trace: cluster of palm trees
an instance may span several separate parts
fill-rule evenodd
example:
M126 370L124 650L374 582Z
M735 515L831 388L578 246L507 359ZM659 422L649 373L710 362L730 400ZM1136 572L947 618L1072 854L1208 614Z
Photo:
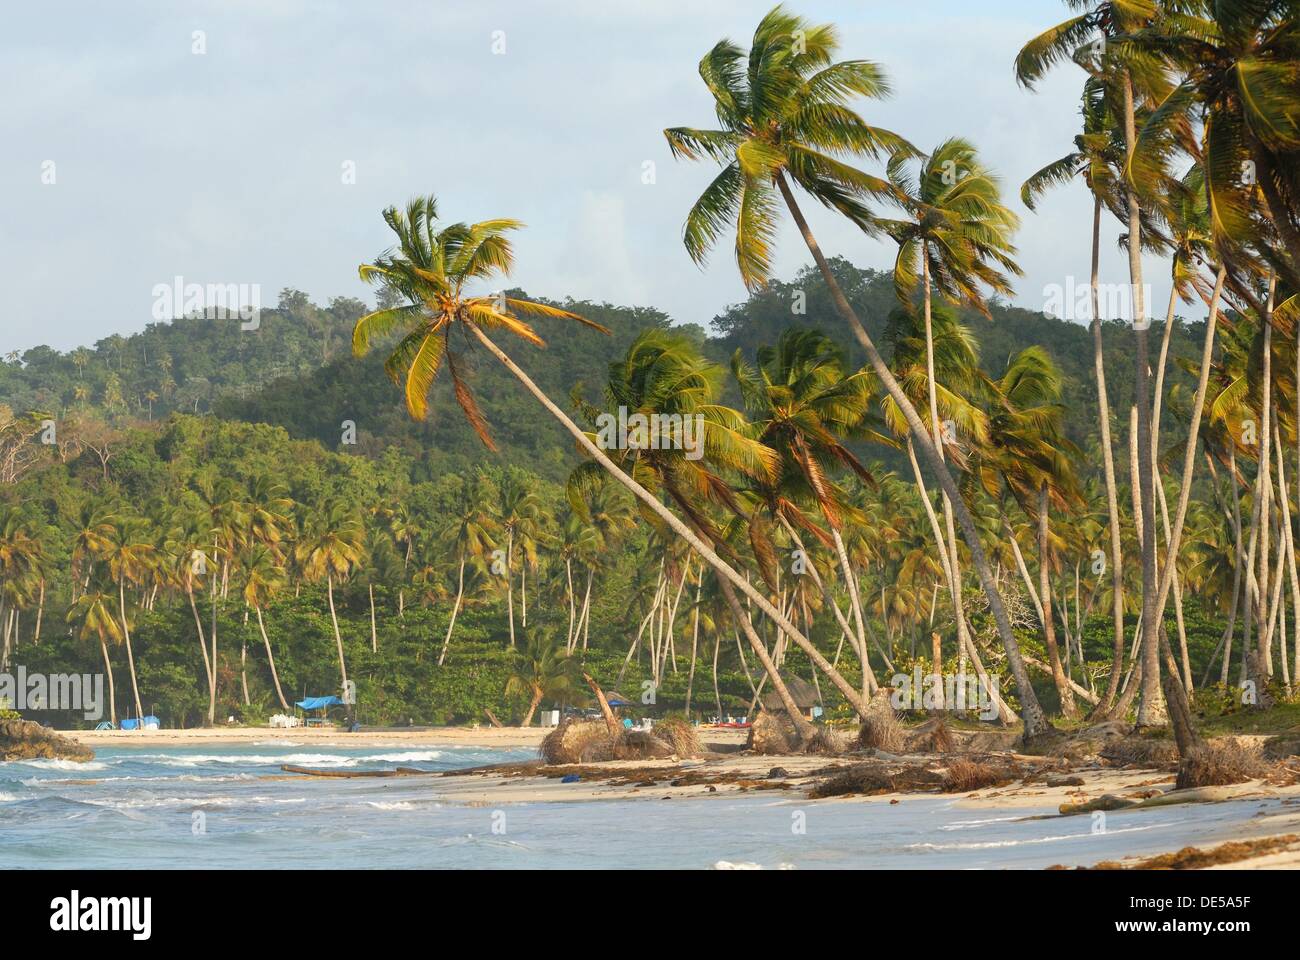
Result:
M1028 677L1031 664L1049 671L1064 716L1085 696L1099 715L1116 715L1138 699L1138 724L1172 723L1181 750L1196 743L1188 703L1192 682L1181 615L1182 580L1212 580L1223 544L1183 543L1190 527L1206 531L1207 511L1190 511L1197 461L1204 458L1234 539L1226 567L1235 570L1223 647L1225 672L1239 603L1244 623L1243 672L1255 684L1271 678L1275 641L1286 664L1284 582L1289 577L1300 623L1300 600L1283 451L1297 436L1295 389L1284 368L1300 284L1300 24L1286 1L1068 0L1075 15L1027 43L1014 65L1020 82L1031 86L1055 65L1071 62L1083 71L1082 130L1072 151L1024 184L1026 205L1052 184L1080 180L1093 192L1093 328L1106 521L1053 529L1053 513L1095 519L1096 484L1077 476L1082 457L1063 435L1060 376L1045 350L1026 349L996 378L980 372L972 334L942 302L987 313L988 298L1011 291L1018 220L971 144L954 137L927 153L859 115L854 104L891 93L883 69L867 60L836 61L837 31L776 8L762 19L747 50L724 39L699 62L719 125L664 131L674 157L715 161L721 169L688 213L683 241L697 263L731 230L740 277L755 292L768 281L780 210L791 214L825 282L833 307L865 355L867 366L851 371L824 336L799 331L731 366L746 412L719 404L722 371L667 332L649 331L611 369L605 402L639 412L700 415L705 426L703 460L672 449L605 449L491 339L500 330L540 346L528 314L592 323L552 306L469 291L509 271L511 220L439 226L432 197L384 212L398 246L360 272L400 301L357 322L355 350L400 329L387 366L414 417L424 417L429 386L446 364L465 415L489 444L490 435L459 369L469 348L491 353L566 428L587 458L570 483L580 493L602 476L624 487L666 545L659 594L673 605L693 574L708 572L729 614L792 716L799 716L780 673L779 654L793 644L860 714L879 685L870 662L873 647L887 666L890 653L871 636L862 573L893 491L876 486L854 450L872 440L906 449L931 541L906 580L882 584L877 621L889 624L917 570L928 566L931 624L940 588L948 601L959 663L988 682L987 659L995 653L973 629L977 615L1001 643L996 655L1013 680L1027 738L1050 726ZM1121 219L1130 268L1136 362L1128 444L1132 514L1122 516L1103 359L1097 250L1103 211ZM801 209L801 195L898 244L893 360L886 360L839 284ZM1170 340L1179 299L1207 308L1203 355L1186 363L1198 384L1190 399L1167 388ZM1115 643L1104 691L1074 680L1083 622L1099 595L1111 601ZM1142 273L1143 251L1169 255L1174 284L1153 369ZM828 607L860 666L860 685L851 683L812 640L812 607ZM1059 602L1071 547L1078 558L1104 541L1109 546L1083 608L1076 561L1074 612ZM1186 423L1179 474L1162 473L1161 424L1177 415ZM1047 664L1026 655L1016 632L1027 612L1040 628ZM781 551L795 548L812 576L782 579ZM1165 611L1172 591L1178 616L1181 664L1166 636ZM1124 615L1132 593L1140 595L1138 626L1130 646ZM982 596L967 595L963 570L973 568ZM1125 564L1125 539L1136 543L1141 569ZM1019 538L1033 545L1039 571L1030 571ZM690 552L670 568L674 539ZM1242 493L1250 488L1249 524L1242 523ZM863 162L884 162L883 176L861 168ZM847 540L860 543L856 568Z

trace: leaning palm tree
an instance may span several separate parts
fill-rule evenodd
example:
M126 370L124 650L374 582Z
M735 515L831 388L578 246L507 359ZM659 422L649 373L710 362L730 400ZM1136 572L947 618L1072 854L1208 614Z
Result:
M895 193L888 181L860 171L841 158L916 152L901 136L868 124L849 105L853 97L884 98L890 90L878 65L862 60L832 62L839 43L832 25L812 25L777 6L758 25L748 53L727 39L717 43L701 61L699 72L714 99L720 129L670 128L664 132L674 157L717 160L723 168L689 212L683 234L688 253L700 264L731 222L736 224L735 251L742 278L750 290L762 288L770 274L779 196L791 214L824 279L836 309L866 353L870 366L902 413L915 444L952 503L989 603L1018 688L1027 738L1042 732L1048 724L1033 692L1012 627L972 517L927 428L845 296L795 197L795 186L869 233L879 233L881 226L867 204Z
M739 412L717 403L723 369L703 358L688 338L655 328L643 332L630 346L625 356L611 365L605 395L609 418L621 409L631 416L678 418L700 424L697 436L701 457L668 444L631 443L612 452L618 464L645 488L666 495L685 514L693 534L731 556L737 556L725 533L708 512L712 506L736 515L741 512L731 487L720 474L725 473L762 481L774 476L778 458L775 452L750 436L751 429ZM738 629L744 634L791 718L801 716L775 664L736 594L736 585L728 578L718 584ZM787 619L776 623L821 668L860 714L866 703L804 635ZM754 517L749 518L750 541L764 579L771 582L774 550ZM588 463L574 471L570 482L580 489L596 475L596 465ZM795 719L801 741L812 737L811 724ZM661 526L657 511L642 511L650 523ZM684 588L687 571L683 571L678 589ZM597 410L587 409L588 415L598 419Z
M870 473L846 444L852 440L883 440L869 417L875 387L865 370L846 375L843 353L827 336L815 330L786 330L775 347L759 348L756 367L749 366L738 349L732 360L732 370L761 441L781 454L781 467L776 483L763 492L763 499L800 550L805 549L792 524L806 525L796 502L811 503L826 522L852 610L856 630L849 639L863 666L863 697L869 696L877 684L867 657L867 636L857 576L850 562L842 533L846 517L854 519L844 493L830 477L836 471L849 470L865 481L873 481Z
M379 285L401 305L383 308L359 319L354 327L353 352L364 355L374 340L402 328L406 332L384 365L391 378L404 384L408 412L417 420L427 415L429 390L445 359L452 374L454 393L469 422L486 444L492 445L489 429L467 384L459 377L453 334L464 343L476 342L496 358L577 442L578 446L683 540L716 571L815 658L821 655L785 614L730 565L696 531L622 469L487 335L486 330L502 329L540 347L545 342L518 313L575 321L608 333L605 328L566 310L503 295L470 295L466 285L507 274L514 261L507 233L521 225L512 219L437 227L435 199L429 197L413 200L404 213L392 207L383 214L400 241L397 249L360 268L362 278Z

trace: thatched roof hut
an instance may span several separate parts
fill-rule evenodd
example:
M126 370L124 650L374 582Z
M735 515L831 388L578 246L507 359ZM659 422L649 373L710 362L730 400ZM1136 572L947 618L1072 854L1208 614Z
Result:
M816 688L811 683L796 676L783 677L786 685L795 704L802 713L806 714L814 707L818 706L820 702ZM773 690L768 690L761 696L761 703L764 710L775 712L784 712L785 708L779 695Z

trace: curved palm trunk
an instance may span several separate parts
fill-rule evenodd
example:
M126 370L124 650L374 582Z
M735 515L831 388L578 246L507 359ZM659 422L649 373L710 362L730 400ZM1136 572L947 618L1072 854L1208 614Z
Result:
M965 649L976 671L977 676L986 693L999 710L999 718L1002 723L1008 723L1015 716L994 685L986 670L968 630L960 590L960 575L954 573L951 552L943 546L943 535L918 463L915 456L914 446L909 438L907 446L909 460L937 546L942 568L953 604L959 645ZM882 610L884 591L882 586ZM958 689L963 689L960 683Z
M260 606L255 606L256 617L261 635L263 639L276 693L282 708L286 711L290 709L280 684L272 650L268 635L264 625L262 611Z
M868 334L836 281L828 263L806 221L783 174L777 173L776 183L826 283L837 310L847 322L866 353L871 367L901 411L928 464L951 501L993 615L1021 701L1025 737L1031 738L1050 727L1034 693L1023 658L972 517L960 495L954 480L938 453L925 426Z
M827 605L831 608L841 630L841 648L846 637L863 666L865 686L867 682L866 675L870 668L865 647L860 642L847 618L838 606L828 585L823 581L814 563L808 559L808 570ZM810 556L801 538L786 518L778 514L778 519L785 531L797 548L806 558ZM838 664L838 649L835 663ZM875 683L874 674L870 682Z
M697 584L694 607L692 613L692 634L691 659L685 701L685 713L689 722L690 710L698 649L700 618L700 603L702 591L703 565L697 575Z
M1178 506L1168 544L1168 554L1154 605L1156 618L1162 617L1176 568L1176 559L1181 544L1194 474L1200 423L1206 398L1220 303L1227 270L1221 266L1218 271L1210 306L1202 352L1198 383L1192 406L1189 434L1186 443Z
M110 721L115 727L117 722L116 713L114 678L110 659L105 639L101 634L100 639L101 650L108 682L109 693Z
M575 637L574 632L576 616L576 598L574 592L572 573L572 557L565 557L567 592L569 610L568 631L566 637L566 653L573 653Z
M198 639L205 669L205 677L211 689L213 669L209 658L205 636L192 587L192 583L186 579L186 591L195 621Z
M867 638L857 581L839 530L832 523L831 531L842 574L845 580L854 618L863 669L862 684L862 695L864 702L868 701L873 692L880 686L869 663L867 652Z
M532 380L517 364L475 325L469 323L468 329L570 433L581 448L597 462L620 484L655 513L719 574L719 583L734 613L739 609L739 602L732 603L737 588L782 629L836 686L859 715L864 715L866 708L858 693L799 630L758 591L662 502L620 469ZM769 673L775 672L775 668L750 625L746 632Z
M338 623L332 586L332 574L327 574L327 591L328 601L338 654L343 689L346 693L348 686L348 679L340 629Z
M377 626L373 590L373 582L368 585L368 590L370 614L370 621L372 644L372 652L377 652Z
M1039 491L1038 540L1039 558L1039 588L1044 634L1053 681L1058 693L1063 714L1072 718L1077 712L1072 689L1063 670L1056 636L1052 607L1052 592L1050 584L1049 509L1049 498L1046 484L1041 484Z
M466 560L462 550L460 558L458 574L458 589L451 613L448 627L438 661L438 666L442 666L445 660L463 596L464 586L464 572Z
M510 647L514 648L516 644L513 594L513 576L512 572L513 552L513 527L508 533L506 559L507 601L509 628Z
M527 712L521 723L522 728L531 726L533 717L543 697L543 692L541 687L535 685L532 698Z
M1100 701L1096 713L1103 716L1113 707L1123 669L1125 646L1123 567L1121 525L1110 424L1110 414L1104 366L1104 357L1099 295L1099 256L1102 201L1096 197L1094 204L1090 293L1092 312L1093 363L1097 389L1100 436L1107 503L1111 558L1113 640L1112 661L1105 694Z
M119 609L124 641L127 653L128 663L137 718L142 718L144 715L141 703L130 635L125 606L125 581L123 577L119 577ZM143 724L138 729L143 729Z

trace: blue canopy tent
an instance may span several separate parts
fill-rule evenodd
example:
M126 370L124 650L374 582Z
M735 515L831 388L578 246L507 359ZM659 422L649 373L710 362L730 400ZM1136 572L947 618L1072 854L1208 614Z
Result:
M139 719L123 719L120 723L120 729L125 730L150 729L157 730L161 726L159 718L153 715L149 715Z
M316 710L322 711L320 716L313 721L309 718L306 722L306 726L321 725L324 721L324 712L329 706L344 705L344 701L334 695L318 697L311 697L295 702L295 706L305 711Z
M333 695L307 698L294 704L301 709L308 710L323 709L329 706L336 705L342 705L343 701L338 697Z

